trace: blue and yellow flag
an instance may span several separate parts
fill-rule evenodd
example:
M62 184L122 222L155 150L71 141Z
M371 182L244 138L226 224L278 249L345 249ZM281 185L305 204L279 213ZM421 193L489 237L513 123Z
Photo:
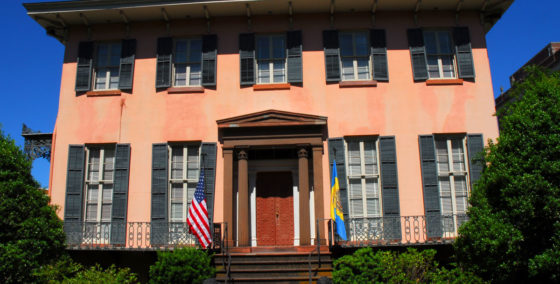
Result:
M346 241L347 239L343 215L342 206L340 202L339 195L339 183L337 175L336 164L335 160L333 164L331 195L331 219L335 221L337 230L337 234L341 237L340 238Z

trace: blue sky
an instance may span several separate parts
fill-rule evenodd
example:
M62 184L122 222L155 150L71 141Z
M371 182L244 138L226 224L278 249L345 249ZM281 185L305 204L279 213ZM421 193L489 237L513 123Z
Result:
M0 34L4 37L0 49L4 56L0 71L0 80L3 88L0 109L0 122L3 132L11 136L19 146L24 146L21 134L22 122L31 128L43 132L52 132L55 122L58 109L58 101L64 46L53 38L46 35L45 31L35 22L27 16L21 0L2 1L0 12ZM499 94L501 85L506 91L509 87L509 76L518 69L549 42L560 41L560 30L558 22L559 0L517 0L487 35L487 44L492 73L495 97ZM49 163L43 159L36 159L33 165L33 174L43 187L47 187L49 178ZM24 1L28 2L44 2L42 1Z

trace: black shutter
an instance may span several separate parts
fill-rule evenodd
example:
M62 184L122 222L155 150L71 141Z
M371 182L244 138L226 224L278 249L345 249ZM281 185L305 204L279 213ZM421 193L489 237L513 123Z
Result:
M251 86L255 84L255 39L253 33L239 34L239 42L240 64L240 86Z
M217 48L217 35L204 35L202 38L202 86L216 86L216 82Z
M111 244L117 244L122 245L126 244L126 232L127 210L127 206L129 182L130 149L130 144L117 144L115 154L114 178L113 195L111 229Z
M333 179L332 178L332 167L336 165L333 164L336 159L337 175L339 182L339 197L342 205L343 213L345 224L346 229L347 239L350 239L351 232L350 229L349 206L347 188L346 168L345 165L346 161L345 156L344 138L329 138L328 141L329 164L330 176L329 180Z
M380 81L389 81L388 72L387 52L386 41L386 34L384 29L371 29L370 32L371 54L373 62L372 79Z
M81 42L79 43L77 63L77 68L75 90L77 92L83 92L88 91L91 89L93 57L94 47L94 43L90 41L86 42Z
M455 27L453 30L453 34L456 52L458 72L458 78L475 79L475 73L472 52L470 37L468 27Z
M209 222L212 231L214 212L213 213L214 205L215 179L216 175L217 143L202 143L201 150L202 157L204 158L203 165L205 173L205 193L207 205Z
M167 144L163 143L161 144L153 144L152 153L152 166L151 203L151 245L163 245L167 244L169 235L167 207L168 203L167 190L168 192L168 153Z
M326 77L327 82L340 82L340 67L339 48L338 31L334 30L327 30L323 32L323 43L325 59Z
M157 45L157 54L156 77L156 88L167 88L171 86L171 76L172 60L173 40L170 36L165 38L158 38Z
M121 47L121 53L119 75L119 90L132 90L133 86L134 64L136 49L136 39L126 39L122 40Z
M67 236L67 244L80 244L82 239L82 222L83 218L82 213L82 208L84 185L84 163L85 153L83 145L70 145L69 147L67 171L66 192L66 196L64 212L64 230Z
M380 168L383 210L383 222L384 240L399 240L402 238L400 212L397 166L395 137L380 137L379 145L380 151Z
M427 238L442 237L442 224L440 204L438 178L436 156L434 137L431 135L419 135L419 147L421 162L422 179L424 195L424 201L426 225Z
M301 31L288 31L287 34L287 83L302 83L302 35Z
M484 145L483 138L482 134L469 134L467 138L467 144L469 161L470 181L472 190L474 184L480 177L484 166L483 162L474 160L480 156L478 156L484 149Z
M407 32L412 64L413 72L413 76L415 81L427 80L428 78L427 65L426 52L424 44L423 33L422 29L409 29Z

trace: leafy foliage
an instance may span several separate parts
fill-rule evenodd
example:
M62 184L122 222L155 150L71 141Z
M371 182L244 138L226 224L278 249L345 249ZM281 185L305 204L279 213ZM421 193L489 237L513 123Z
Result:
M63 252L65 238L61 220L56 216L55 209L49 205L49 198L44 191L38 188L38 184L31 175L31 162L11 138L5 136L0 129L0 278L5 283L33 282L33 271L43 265L60 256Z
M476 272L484 278L493 282L560 282L560 73L549 73L533 67L525 70L529 77L513 86L510 92L514 99L499 115L501 130L497 143L491 143L486 150L486 160L488 166L475 186L470 200L471 206L468 213L471 220L461 227L460 234L455 246L458 258L462 266Z
M438 267L438 263L434 261L436 251L431 249L420 251L410 248L404 253L399 253L392 251L378 251L374 253L371 248L363 248L358 250L352 255L347 255L334 261L333 281L336 283L484 283L481 279L472 274L455 267L449 270L442 267Z
M211 257L204 251L193 248L180 248L182 249L177 249L172 252L158 252L158 259L150 268L149 274L150 276L150 283L201 283L206 279L211 278L215 275L215 270L211 262Z
M77 283L137 283L138 281L136 274L130 272L130 268L117 268L113 265L106 269L102 269L99 265L89 267L85 267L80 264L75 262L68 256L62 256L57 262L41 267L35 274L37 282L42 283L47 283L51 284L58 283L66 283L70 284Z

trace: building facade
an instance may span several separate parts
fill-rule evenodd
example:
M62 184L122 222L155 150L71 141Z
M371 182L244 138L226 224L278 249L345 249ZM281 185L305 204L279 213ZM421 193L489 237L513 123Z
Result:
M102 0L35 3L24 4L30 16L65 45L58 116L52 138L50 193L52 203L58 205L72 247L144 249L197 243L185 224L188 210L202 168L205 172L205 188L212 233L232 246L247 247L306 246L331 239L330 213L332 167L336 165L348 241L337 241L342 246L419 244L452 240L465 217L468 195L482 168L472 160L486 142L498 136L485 34L512 3L498 0L352 1L157 1L153 0L113 1Z

